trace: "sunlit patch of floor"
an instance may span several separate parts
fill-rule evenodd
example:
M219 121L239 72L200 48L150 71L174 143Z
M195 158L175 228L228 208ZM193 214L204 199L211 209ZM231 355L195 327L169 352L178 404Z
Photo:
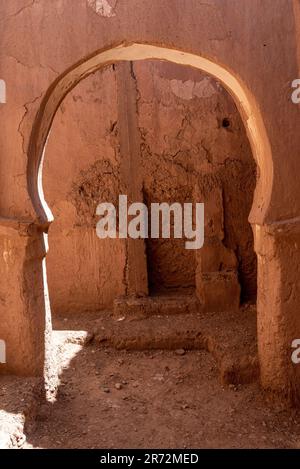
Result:
M0 376L0 449L11 448L21 448L25 442L24 427L26 417L30 417L32 407L33 407L35 397L39 391L39 380L35 378L28 378L12 376Z
M74 330L54 330L52 333L52 364L51 375L46 384L46 398L48 402L55 402L61 381L60 378L63 373L71 366L72 361L81 351L84 345L86 344L90 337L88 331L80 330L72 331Z

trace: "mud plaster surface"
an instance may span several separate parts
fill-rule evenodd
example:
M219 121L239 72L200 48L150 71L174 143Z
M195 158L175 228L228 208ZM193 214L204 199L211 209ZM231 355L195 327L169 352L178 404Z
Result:
M255 182L255 166L241 120L231 99L218 83L197 71L159 62L135 62L132 68L132 79L136 82L138 126L141 138L141 151L144 201L148 204L152 202L205 202L216 188L222 195L222 211L219 215L221 226L214 226L209 218L215 207L210 208L206 214L210 239L221 236L223 245L233 250L238 260L239 277L244 298L254 298L256 287L256 260L253 250L253 237L247 218L251 207ZM50 250L47 260L49 285L53 311L58 312L110 307L115 297L125 292L124 266L126 262L126 247L122 240L99 240L95 233L95 210L98 202L115 202L123 188L120 179L120 155L119 140L118 92L114 67L110 67L81 82L64 101L56 116L47 148L44 173L46 198L56 218L49 235ZM150 291L192 291L195 286L195 252L184 250L184 240L160 239L146 242Z

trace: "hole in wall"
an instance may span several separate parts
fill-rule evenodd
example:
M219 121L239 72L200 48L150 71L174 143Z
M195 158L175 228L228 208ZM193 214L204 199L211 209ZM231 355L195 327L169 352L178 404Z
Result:
M229 128L230 126L230 122L229 118L223 118L222 123L222 127L225 128Z

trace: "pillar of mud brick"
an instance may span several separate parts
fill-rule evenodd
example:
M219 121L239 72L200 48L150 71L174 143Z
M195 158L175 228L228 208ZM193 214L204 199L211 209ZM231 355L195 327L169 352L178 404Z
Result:
M134 202L143 202L141 158L140 149L140 136L138 124L137 107L138 94L136 81L133 70L133 66L131 62L122 62L116 65L117 84L118 94L118 121L121 160L120 167L120 186L123 194L126 194L128 198L128 206ZM147 270L146 249L144 239L132 239L128 237L126 241L127 247L127 254L125 276L126 291L128 296L143 296L148 295L148 285Z
M195 191L197 201L204 201L205 224L204 231L204 244L202 248L196 251L196 259L197 263L196 272L196 292L204 311L230 311L239 309L240 297L240 287L238 279L237 264L237 260L234 252L223 245L224 235L224 220L222 188L217 185L203 194L198 187Z
M257 315L258 347L261 381L264 388L286 398L294 404L300 405L300 365L292 362L292 342L296 339L300 339L300 307L299 302L300 280L299 272L300 258L300 227L299 218L285 223L276 223L268 225L253 225L255 248L258 260L258 290Z
M45 367L46 349L50 342L51 332L51 322L49 306L47 299L47 289L44 264L46 251L44 241L43 233L39 231L38 227L30 223L1 218L0 224L0 339L3 346L0 363L0 373L7 373L28 376L43 376Z

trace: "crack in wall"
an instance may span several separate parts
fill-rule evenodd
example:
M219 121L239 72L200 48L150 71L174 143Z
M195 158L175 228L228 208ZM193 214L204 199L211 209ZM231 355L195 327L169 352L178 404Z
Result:
M10 54L11 55L2 55L1 54L0 59L4 57L4 58L6 57L11 58L17 62L17 64L29 69L33 69L38 68L46 69L50 70L57 75L59 75L59 72L55 70L52 66L48 65L43 65L45 64L38 63L34 65L28 64L23 63L21 60L14 56Z
M32 105L38 100L42 97L43 93L42 91L42 93L31 101L27 103L25 103L23 107L24 107L25 111L21 119L17 130L21 137L22 141L22 148L23 154L26 154L25 141L25 136L22 130L22 127L25 119L29 111L30 106Z
M14 13L3 18L1 22L0 23L1 24L11 19L12 18L19 16L22 12L29 8L33 7L35 3L38 3L37 0L32 0L29 4L25 5Z

